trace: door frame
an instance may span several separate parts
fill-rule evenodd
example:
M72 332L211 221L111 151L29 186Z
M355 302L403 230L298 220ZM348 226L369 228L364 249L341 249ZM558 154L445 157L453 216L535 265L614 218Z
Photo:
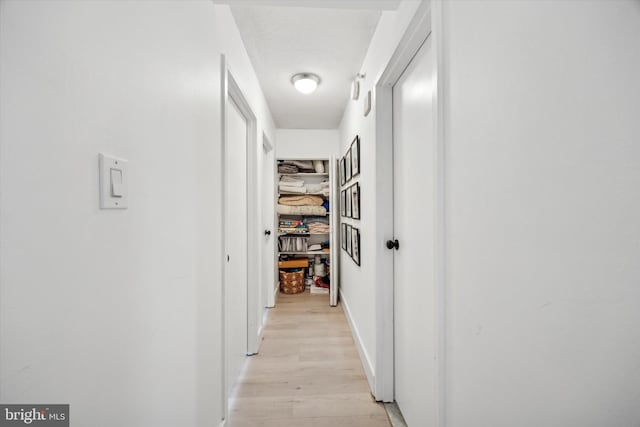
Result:
M394 398L394 276L393 252L385 248L385 242L394 238L393 189L393 88L415 55L428 37L432 37L436 60L436 77L434 83L435 92L433 100L436 168L435 174L436 184L435 192L437 205L435 209L436 227L435 258L436 312L436 385L436 426L444 426L445 394L445 298L444 193L444 96L443 46L441 37L442 19L442 7L440 2L422 1L397 47L375 85L376 143L376 227L377 242L376 249L376 281L375 285L376 301L376 353L374 394L378 401L392 402Z
M329 200L330 206L340 206L337 202L338 198L339 190L336 186L338 181L336 157L334 155L324 156L293 156L287 155L285 156L276 156L276 160L275 179L274 184L276 189L275 204L277 208L278 198L278 178L277 165L278 161L297 160L321 160L329 163L329 170L325 173L329 173L330 187L330 196ZM339 234L340 220L339 215L332 212L331 215L336 217L332 219L330 218L331 227L330 236L330 258L332 271L339 272L339 246L340 248ZM332 276L332 284L329 295L329 303L332 307L337 305L340 293L339 289L340 285L339 273ZM277 238L275 243L276 251L276 266L278 259ZM276 214L275 229L278 229L278 215ZM276 281L279 280L278 273L276 268ZM276 287L275 293L278 294L278 288Z
M221 120L222 158L225 158L229 144L226 124L230 101L237 106L247 122L246 158L247 174L247 306L247 332L246 355L256 354L259 346L258 327L259 283L259 269L260 246L258 198L257 155L258 151L257 136L257 119L232 72L227 61L226 56L221 54ZM226 213L226 206L222 208L222 250L223 260L222 313L221 317L222 339L221 353L222 391L224 418L228 419L229 402L228 383L231 379L227 377L228 361L226 355L228 332L226 298L227 263L226 259L227 249L226 233L228 220ZM222 161L222 175L223 200L226 205L228 195L226 184L227 165Z
M273 221L269 225L266 221L262 221L263 225L271 227L272 246L271 244L272 257L271 274L266 276L263 275L267 269L263 266L261 269L261 280L263 280L262 289L266 294L266 308L274 308L277 297L277 281L278 277L277 272L277 260L278 256L277 251L277 216L275 213L277 187L276 166L277 162L275 148L271 141L264 132L262 138L263 142L262 145L264 150L271 153L273 157L271 167L272 172L271 177L271 185L274 190L273 208L271 213ZM263 164L263 167L267 166Z

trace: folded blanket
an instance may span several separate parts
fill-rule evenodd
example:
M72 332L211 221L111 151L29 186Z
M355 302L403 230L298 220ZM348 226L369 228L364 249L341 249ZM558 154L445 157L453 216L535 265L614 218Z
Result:
M322 206L290 206L279 204L277 206L277 213L283 215L309 215L326 216L327 210Z
M314 224L309 224L308 231L312 234L329 234L330 232L330 226L326 224L316 223L312 223Z
M295 195L293 196L283 196L279 198L279 204L291 206L322 206L324 202L323 198L318 196L309 195L299 196Z
M306 187L286 186L288 185L280 184L279 187L279 191L283 193L306 193L307 191Z
M326 189L328 190L329 189L329 185L327 184L326 186L322 184L307 184L306 187L310 193L322 192L322 191Z
M329 224L329 219L325 217L305 217L302 221L303 225L304 224L318 223Z
M281 173L285 173L294 174L299 172L299 170L297 166L289 164L279 164L278 167L278 172Z
M293 165L299 168L299 169L310 170L314 170L314 166L312 161L310 160L285 160L283 164Z
M304 180L291 176L282 176L280 179L280 184L283 184L289 186L294 186L301 187L305 185L305 184Z

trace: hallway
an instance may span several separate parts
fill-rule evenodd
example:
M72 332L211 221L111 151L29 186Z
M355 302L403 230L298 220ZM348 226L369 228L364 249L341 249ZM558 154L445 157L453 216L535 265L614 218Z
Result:
M325 295L312 295L307 292L299 295L279 295L277 306L270 311L260 353L249 358L241 382L236 385L231 396L229 427L301 427L342 426L385 427L390 425L384 407L373 400L341 305L329 307Z

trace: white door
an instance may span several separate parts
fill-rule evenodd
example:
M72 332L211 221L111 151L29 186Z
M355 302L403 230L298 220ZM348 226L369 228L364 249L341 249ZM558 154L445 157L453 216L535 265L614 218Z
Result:
M277 231L275 228L275 164L274 153L272 145L265 139L263 142L262 177L260 184L261 190L262 223L264 230L264 237L262 249L262 271L261 275L262 285L261 287L263 295L261 301L263 307L275 307L275 292L277 284L275 262L275 244Z
M225 232L225 239L227 250L227 265L225 277L225 307L227 375L226 382L228 394L236 380L246 356L248 347L247 320L247 262L248 258L247 229L247 148L248 129L247 121L233 100L229 98L227 113L227 137L225 166L226 176L225 218L226 225Z
M430 37L428 38L393 88L394 204L394 236L399 244L394 253L394 339L395 399L408 425L426 427L434 425L435 417L435 328L434 241L435 159L434 118L432 104L435 73L435 58Z

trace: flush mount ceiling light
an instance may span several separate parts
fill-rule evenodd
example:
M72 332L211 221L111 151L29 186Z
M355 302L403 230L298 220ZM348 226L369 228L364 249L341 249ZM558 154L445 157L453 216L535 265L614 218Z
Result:
M299 73L294 75L291 79L292 83L298 91L304 94L309 94L315 91L320 82L320 78L316 74L310 73Z

